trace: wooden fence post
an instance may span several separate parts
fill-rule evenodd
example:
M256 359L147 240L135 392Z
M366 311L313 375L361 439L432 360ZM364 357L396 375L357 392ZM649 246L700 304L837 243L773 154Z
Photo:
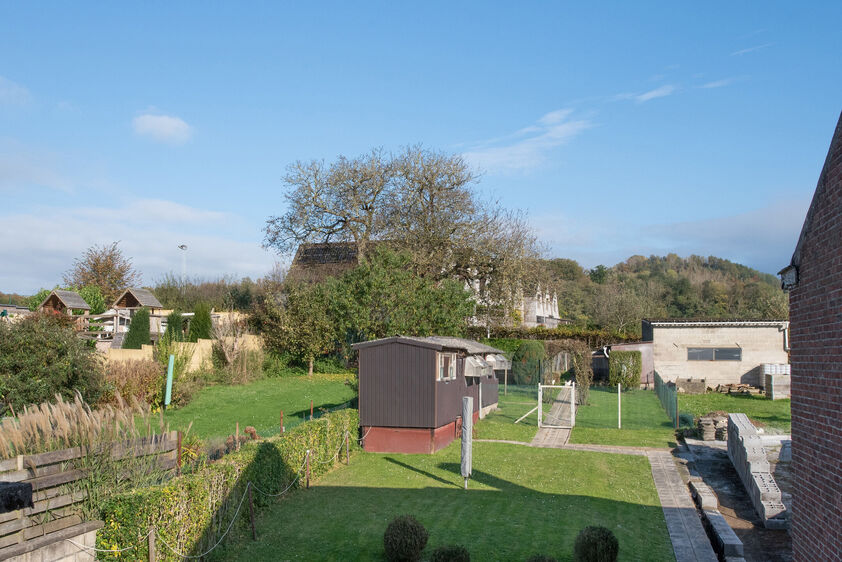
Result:
M182 438L183 436L181 431L177 431L177 475L181 475L182 465Z
M156 562L156 531L154 526L150 528L148 536L148 556L149 562Z
M313 400L311 400L310 409L310 420L314 419L313 418Z
M349 433L346 429L345 435L346 457L346 464L350 464L349 442Z
M235 450L239 451L240 449L239 434L239 422L236 422L235 433Z
M309 489L310 485L310 452L309 448L306 452L306 488Z
M252 492L252 488L249 484L248 489L249 509L250 515L250 519L252 531L252 537L255 542L257 539L255 520L253 501Z
M283 412L281 409L280 414L280 434L283 434L284 432L283 416Z

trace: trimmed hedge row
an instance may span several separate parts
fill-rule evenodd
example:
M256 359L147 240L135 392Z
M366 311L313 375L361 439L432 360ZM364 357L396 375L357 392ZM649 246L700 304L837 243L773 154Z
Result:
M609 383L614 386L621 384L623 389L635 389L640 386L642 367L642 355L640 351L629 351L611 350L609 358Z
M550 329L540 326L532 328L512 327L500 327L492 328L490 332L490 339L502 338L511 339L538 340L573 339L585 342L590 348L595 349L606 345L631 341L638 341L639 337L631 334L573 326L565 325ZM471 326L466 329L466 337L478 340L487 338L487 331L485 327L479 326Z
M357 409L345 409L302 424L280 436L243 444L240 451L230 454L194 473L175 478L161 485L137 490L112 499L102 507L101 516L105 526L97 533L97 549L119 549L138 544L137 549L120 554L100 553L100 559L108 560L127 559L148 559L146 535L153 526L158 532L157 560L181 560L163 542L182 553L192 555L201 554L215 544L227 529L238 507L249 481L262 492L276 495L292 483L304 463L307 449L311 450L311 477L316 477L328 471L335 463L328 462L342 446L340 458L344 455L344 435L347 430L351 435L349 442L352 449L358 449L357 435L359 416ZM248 524L248 507L244 502L234 527L242 529ZM274 499L254 490L253 495L255 507L265 506ZM292 487L303 486L303 469L300 480Z

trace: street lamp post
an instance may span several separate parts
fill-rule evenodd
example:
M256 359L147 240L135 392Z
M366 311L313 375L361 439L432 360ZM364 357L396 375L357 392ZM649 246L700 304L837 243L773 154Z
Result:
M178 249L182 250L182 265L181 284L181 288L182 294L184 291L186 271L186 252L188 248L185 244L178 245Z

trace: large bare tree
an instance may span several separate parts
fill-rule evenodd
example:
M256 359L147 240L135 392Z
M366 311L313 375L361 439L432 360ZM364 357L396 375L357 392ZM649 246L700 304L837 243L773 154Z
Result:
M266 221L264 247L271 247L283 253L292 252L300 243L315 242L348 241L356 243L359 259L364 259L370 241L379 237L383 229L384 209L392 186L393 164L382 150L374 149L367 155L352 159L341 156L334 163L327 165L322 161L296 162L290 166L284 179L287 188L285 198L288 204L287 212L280 216L272 216Z
M65 284L79 288L87 286L94 286L99 287L108 304L115 300L120 292L126 288L137 285L141 280L141 275L132 266L130 258L126 257L118 247L119 241L108 245L94 245L88 248L81 257L74 260L73 267L64 274L64 280Z

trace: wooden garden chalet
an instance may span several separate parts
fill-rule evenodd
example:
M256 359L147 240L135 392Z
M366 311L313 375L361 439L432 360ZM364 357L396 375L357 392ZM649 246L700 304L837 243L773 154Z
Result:
M37 310L44 311L52 311L58 313L72 315L77 311L89 312L91 308L88 304L78 293L72 291L56 289L52 291L39 306Z
M432 453L446 446L457 437L461 429L461 405L463 396L474 397L474 421L498 405L498 385L494 370L494 361L502 351L471 340L451 337L414 337L397 336L355 344L353 348L359 351L359 410L365 451L407 453Z

